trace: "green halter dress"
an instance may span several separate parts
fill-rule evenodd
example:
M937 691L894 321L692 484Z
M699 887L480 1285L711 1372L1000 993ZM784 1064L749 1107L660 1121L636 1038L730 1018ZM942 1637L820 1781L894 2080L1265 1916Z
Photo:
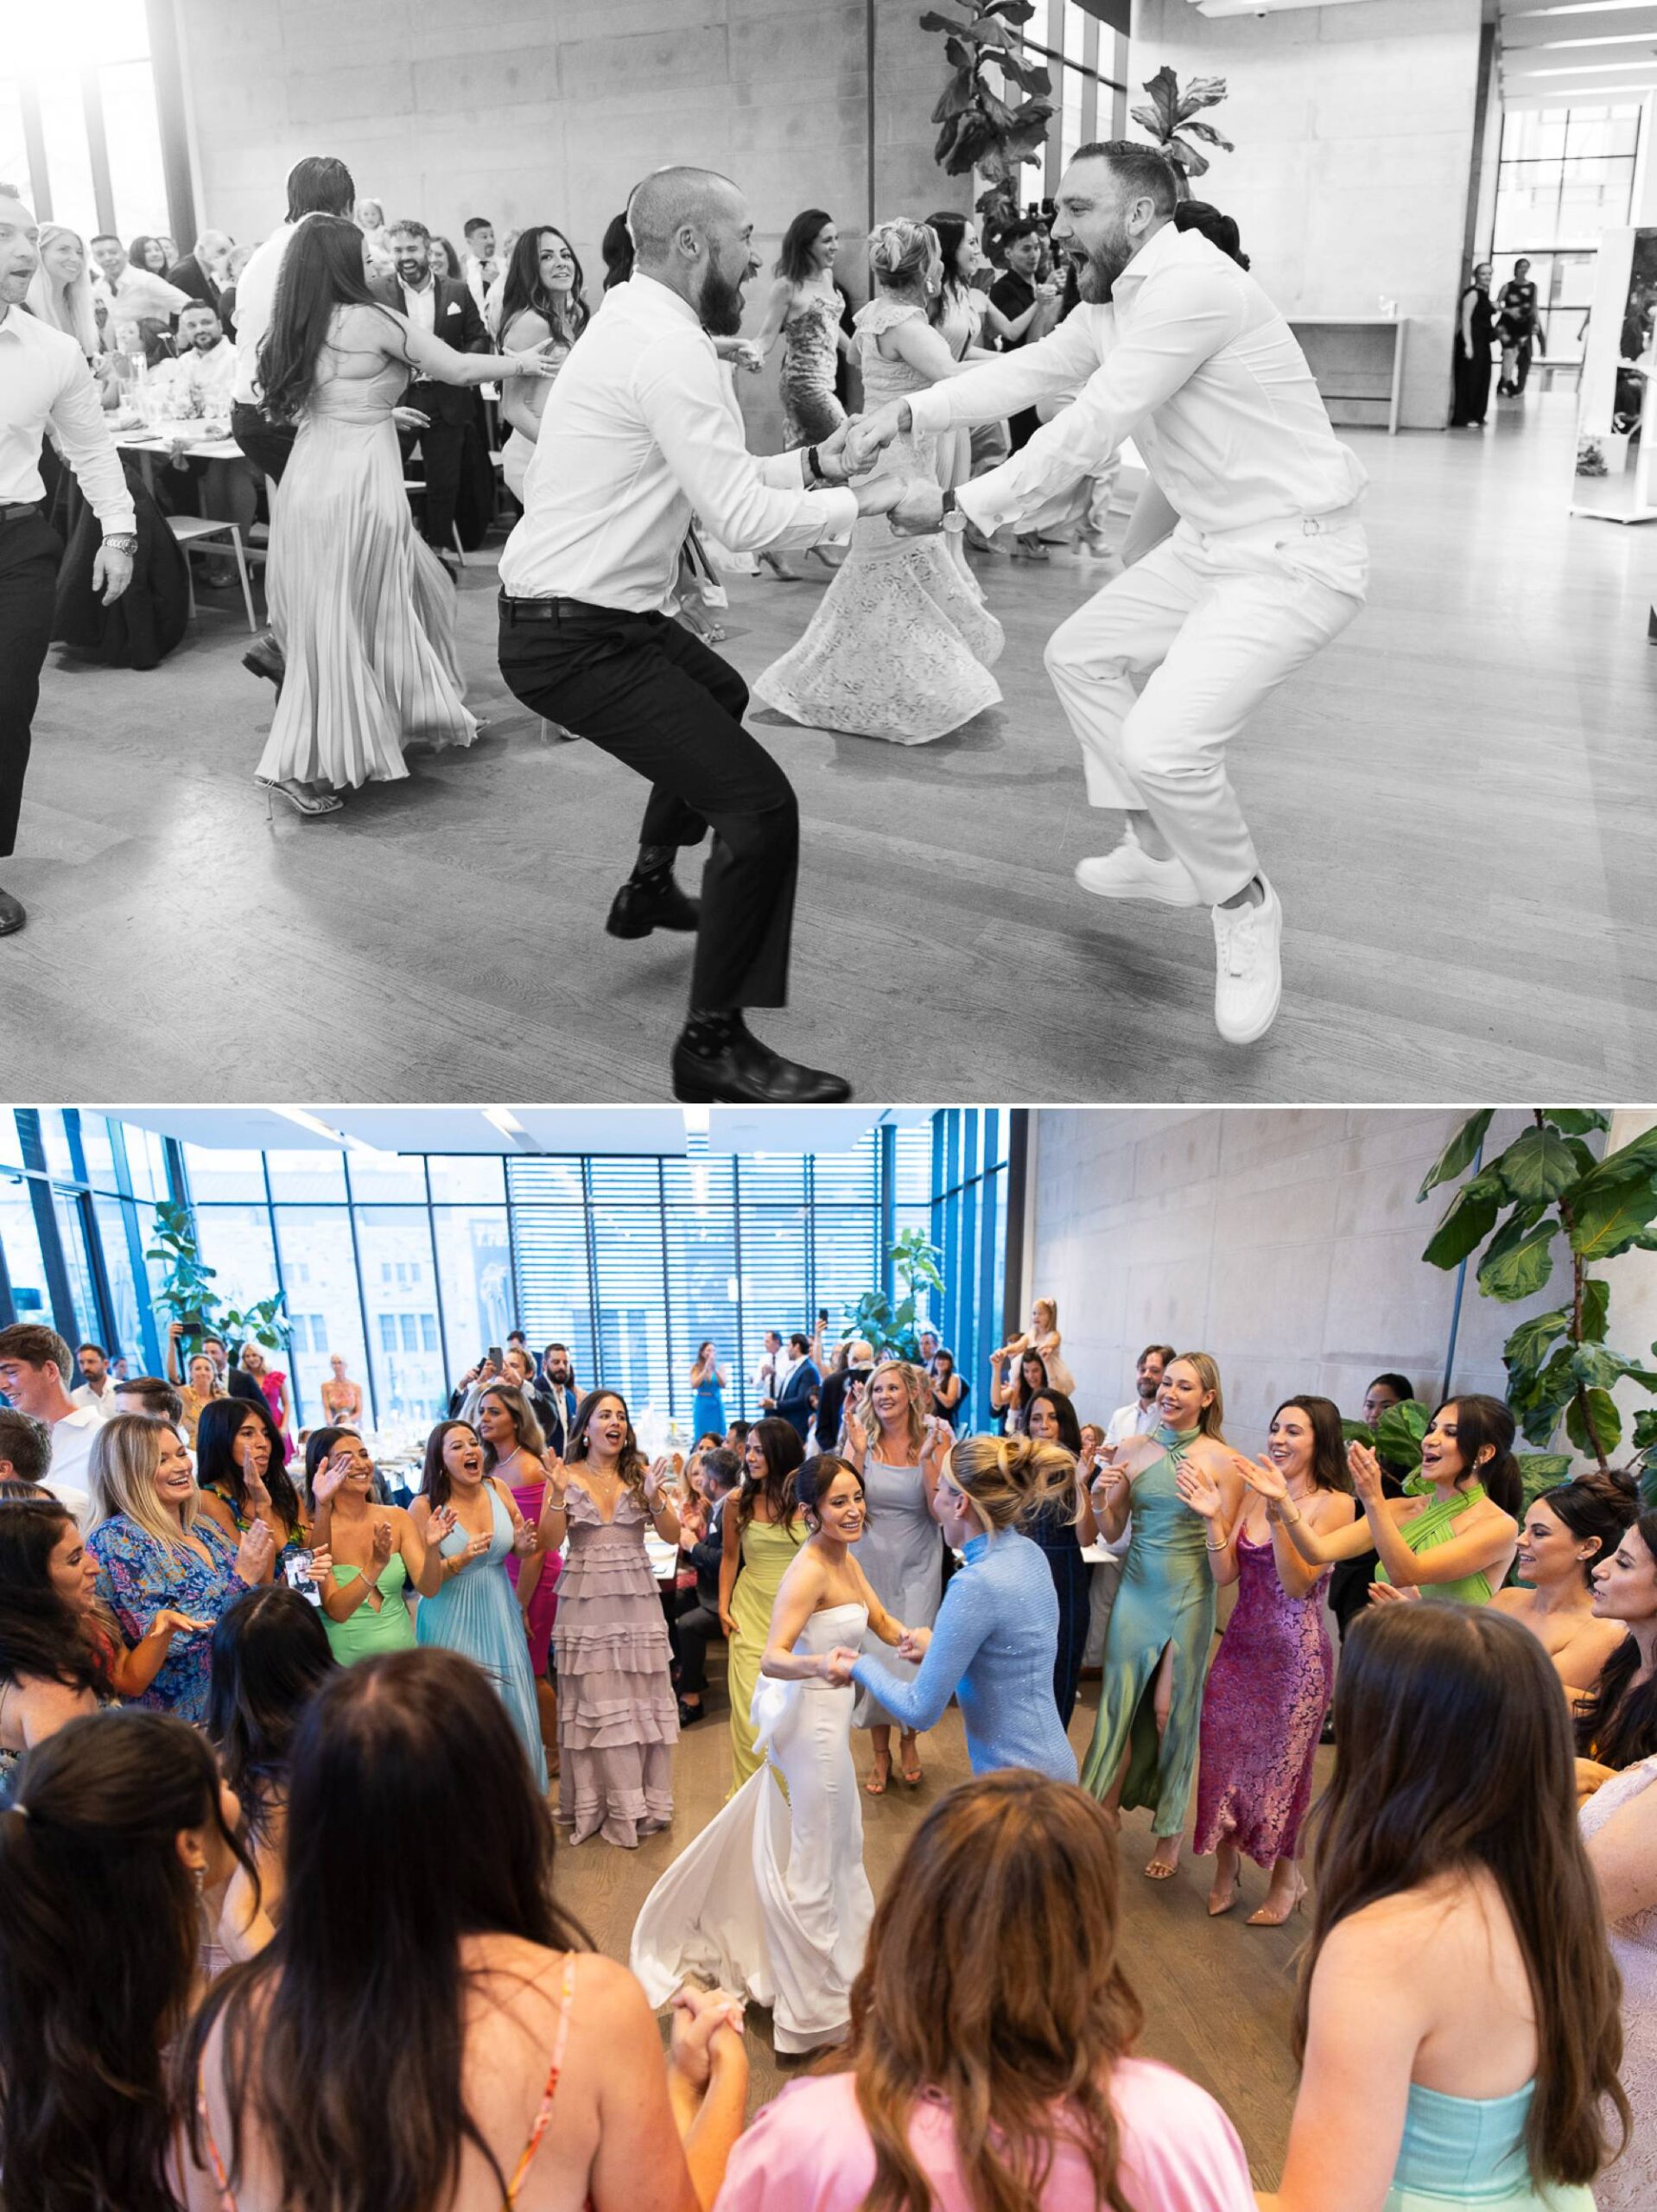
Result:
M1456 1523L1464 1513L1486 1496L1482 1485L1476 1482L1446 1499L1435 1499L1423 1512L1399 1526L1399 1532L1412 1554L1420 1555L1451 1540L1457 1533ZM1484 1573L1477 1572L1452 1580L1418 1586L1422 1599L1451 1600L1476 1605L1489 1604L1494 1594L1493 1586ZM1403 1485L1407 1495L1431 1495L1431 1486L1418 1477L1413 1477ZM1384 1583L1391 1582L1385 1563L1380 1566L1374 1580Z
M1163 1454L1133 1480L1131 1490L1132 1536L1108 1624L1097 1724L1080 1780L1101 1800L1107 1796L1126 1750L1131 1754L1121 1803L1154 1808L1153 1834L1170 1836L1182 1831L1198 1747L1203 1689L1216 1623L1216 1591L1205 1545L1209 1523L1181 1499L1175 1483L1178 1466L1201 1431L1177 1433L1162 1425L1153 1433ZM1171 1645L1174 1655L1171 1699L1165 1731L1159 1743L1152 1691L1163 1650Z

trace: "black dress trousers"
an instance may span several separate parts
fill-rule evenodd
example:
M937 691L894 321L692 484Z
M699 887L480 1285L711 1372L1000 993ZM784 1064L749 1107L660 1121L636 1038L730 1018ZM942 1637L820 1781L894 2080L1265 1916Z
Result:
M23 786L30 751L32 720L38 702L41 675L52 632L58 567L63 548L55 532L37 509L0 524L0 859L14 853Z
M523 703L622 760L652 784L639 835L642 845L693 846L712 828L714 841L701 885L702 910L689 1002L702 1012L725 1012L785 1004L799 841L797 802L784 772L741 722L749 700L746 684L729 664L661 613L635 613L558 601L558 619L530 616L503 597L498 656L503 678Z

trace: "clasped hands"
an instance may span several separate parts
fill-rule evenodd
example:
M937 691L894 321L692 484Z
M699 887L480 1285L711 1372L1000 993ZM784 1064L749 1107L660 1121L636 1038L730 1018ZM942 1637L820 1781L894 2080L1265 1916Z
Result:
M868 476L880 451L902 433L898 403L892 403L871 415L851 418L816 449L819 468L830 481L846 483L858 493L860 513L885 513L891 529L898 535L916 536L936 533L943 523L943 496L939 486L930 479L892 477L870 481Z

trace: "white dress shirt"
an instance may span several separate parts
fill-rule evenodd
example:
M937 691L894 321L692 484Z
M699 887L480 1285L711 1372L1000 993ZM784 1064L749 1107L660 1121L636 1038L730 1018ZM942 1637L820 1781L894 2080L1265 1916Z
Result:
M193 346L150 370L147 380L152 385L174 386L200 395L204 415L216 418L228 416L239 369L238 350L229 339L221 337L215 346L204 353Z
M121 1411L113 1381L109 1381L102 1395L94 1391L89 1383L84 1383L70 1393L72 1402L78 1407L92 1410L103 1421L110 1420Z
M1161 1415L1154 1396L1148 1403L1138 1399L1117 1409L1113 1414L1106 1430L1105 1441L1107 1448L1113 1448L1135 1436L1151 1433L1160 1424Z
M237 281L234 322L238 370L232 397L236 403L251 404L257 399L257 355L269 330L280 266L297 226L286 220L257 248Z
M1150 474L1182 518L1200 533L1220 533L1297 516L1328 515L1351 505L1368 480L1355 454L1336 440L1314 378L1285 319L1252 277L1203 238L1168 223L1152 235L1116 280L1109 304L1081 304L1048 338L915 394L908 400L915 430L932 432L1000 419L1082 385L1079 397L1006 463L958 489L960 508L987 534L1050 503L1080 478L1097 475L1122 442L1132 435Z
M401 286L404 310L410 322L429 333L435 333L437 291L436 281L429 276L424 287L416 287L404 281Z
M499 570L502 590L514 598L565 596L621 611L657 613L666 605L693 512L714 538L735 551L848 541L857 512L855 494L847 488L805 492L801 452L760 460L749 454L727 397L719 358L694 308L668 287L636 270L632 278L606 294L559 374L548 401L525 478L525 512L504 548Z
M91 372L74 338L42 323L20 305L12 305L0 321L0 505L39 502L46 496L40 466L42 437L48 426L106 535L136 531L135 507Z
M83 1528L86 1525L91 1490L89 1463L92 1446L104 1424L98 1414L87 1407L77 1407L73 1412L50 1424L51 1452L45 1485L74 1514Z

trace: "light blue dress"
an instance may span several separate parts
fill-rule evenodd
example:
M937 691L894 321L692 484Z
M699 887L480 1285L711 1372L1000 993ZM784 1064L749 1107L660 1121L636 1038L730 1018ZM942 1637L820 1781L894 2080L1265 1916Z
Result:
M1461 2099L1411 2083L1394 2177L1381 2212L1443 2212L1449 2207L1501 2208L1501 2212L1593 2212L1594 2196L1588 2185L1541 2184L1530 2173L1524 2139L1534 2082L1505 2097L1488 2100Z
M416 1623L416 1643L454 1649L476 1663L493 1682L524 1743L538 1789L544 1794L549 1783L534 1685L519 1605L503 1565L512 1551L513 1529L510 1516L492 1481L486 1486L493 1522L490 1550L442 1582L436 1595L420 1599ZM459 1525L442 1541L439 1549L446 1559L457 1555L471 1539Z
M953 1694L961 1705L973 1773L1022 1767L1070 1783L1077 1781L1077 1763L1058 1715L1053 1692L1053 1670L1059 1625L1058 1600L1045 1555L1038 1545L1014 1529L970 1537L964 1547L965 1566L950 1580L937 1614L926 1656L912 1681L901 1679L864 1653L853 1667L853 1678L907 1729L925 1730L936 1725Z

